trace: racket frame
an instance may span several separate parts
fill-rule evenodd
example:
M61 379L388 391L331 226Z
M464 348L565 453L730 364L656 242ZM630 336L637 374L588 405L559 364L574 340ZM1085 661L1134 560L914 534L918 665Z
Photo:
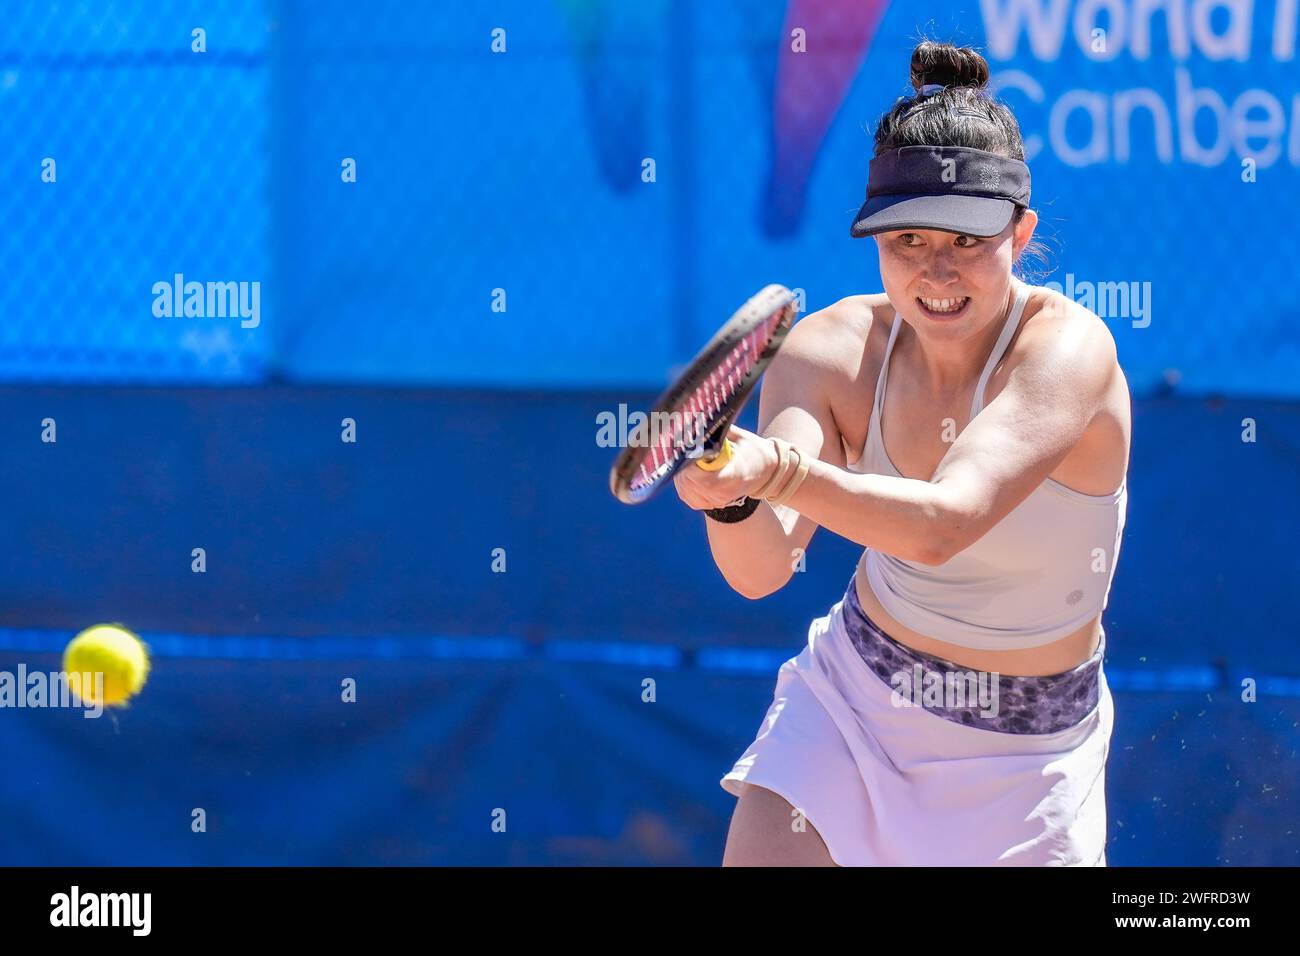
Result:
M759 355L736 383L724 379L719 382L733 386L731 393L722 403L724 410L671 461L659 463L657 451L663 446L661 441L626 446L620 452L610 472L610 488L615 497L627 504L636 504L647 500L665 486L679 468L689 462L717 457L727 433L794 323L797 300L793 292L780 284L771 284L752 296L711 338L677 378L658 396L647 416L647 422L662 420L655 417L679 412L684 423L694 413L685 403L720 370L727 358L743 341L780 312L771 332L761 344ZM652 481L634 489L632 481L648 460L654 463ZM685 446L675 432L672 448L676 450Z

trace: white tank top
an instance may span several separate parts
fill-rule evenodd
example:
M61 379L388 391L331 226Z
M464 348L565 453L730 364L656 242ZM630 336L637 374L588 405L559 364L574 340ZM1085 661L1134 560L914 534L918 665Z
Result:
M1114 494L1088 496L1048 478L979 540L938 567L913 563L867 548L857 566L883 608L899 622L918 633L956 645L976 649L1022 649L1048 644L1078 629L1105 608L1121 544L1127 504L1126 477ZM896 313L876 389L864 452L859 460L849 465L851 471L899 477L882 442L881 411L886 394L889 362L902 320ZM1012 277L1017 291L1015 303L983 370L972 399L971 420L982 410L984 387L1018 327L1031 287Z

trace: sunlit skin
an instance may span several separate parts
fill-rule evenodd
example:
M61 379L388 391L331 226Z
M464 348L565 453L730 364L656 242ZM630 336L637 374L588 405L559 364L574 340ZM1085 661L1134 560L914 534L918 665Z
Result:
M1038 215L1028 209L1018 224L1012 222L996 236L984 238L933 230L902 231L877 234L882 283L889 298L915 338L915 348L910 350L932 395L961 394L979 372L1003 328L1015 298L1010 279L1012 266L1032 238ZM1095 619L1049 646L1017 651L981 651L946 645L906 628L892 618L861 579L856 583L860 600L873 620L886 622L893 633L915 648L987 670L1027 673L1054 673L1064 670L1093 653L1096 638ZM969 302L951 319L929 312L919 299L953 299L969 296Z
M934 230L916 230L881 233L876 236L882 283L891 302L920 339L923 359L933 387L939 392L959 385L981 366L1010 309L1014 296L1010 280L1012 265L1032 237L1037 221L1036 213L1028 209L1017 226L1010 224L997 236L985 238ZM956 298L965 296L971 300L956 318L940 318L927 312L918 298Z
M1031 239L1039 217L1028 209L1018 224L1009 223L997 236L984 238L935 230L908 230L877 234L881 279L889 299L922 342L921 352L933 392L941 393L958 389L979 371L1011 307L1013 292L1010 277L1013 263ZM674 480L679 496L690 508L719 508L763 484L778 466L772 443L736 426L730 436L736 454L724 473L704 473L692 468L681 470ZM957 318L939 318L927 314L917 297L952 298L967 296L971 300Z
M985 386L983 411L967 423L964 414L1015 300L1012 268L1033 237L1038 217L1030 210L996 236L978 237L937 230L900 230L876 235L883 294L852 295L800 320L765 376L760 397L759 434L733 427L734 459L719 472L684 467L674 478L679 497L692 508L717 508L766 484L778 465L771 434L815 456L805 479L785 504L762 508L738 525L705 522L715 562L734 591L756 601L782 588L792 576L791 555L803 555L817 526L903 560L937 568L988 531L1049 477L1082 495L1112 495L1126 472L1130 424L1128 391L1109 331L1098 317L1051 289L1033 288L1018 330ZM1024 676L1059 674L1089 659L1101 638L1100 613L1050 644L1010 650L966 648L911 630L888 614L861 575L855 586L865 613L895 641L974 670ZM727 838L725 865L835 865L814 826L793 835L788 821L796 810L778 793L748 782L740 796ZM899 476L853 473L848 465L863 449L894 312L901 317L880 434ZM958 311L944 314L928 310L921 299L968 299ZM938 422L957 423L956 438L941 436Z
M1015 349L985 392L987 410L955 439L923 434L924 422L954 418L968 402L1014 301L1012 266L1032 237L1038 217L1027 211L1020 222L986 238L935 230L901 230L876 236L885 295L846 300L798 323L764 383L760 404L762 428L820 456L788 506L748 520L747 535L783 536L788 546L804 548L813 528L835 522L850 539L916 563L936 565L980 537L1048 476L1085 495L1109 495L1120 481L1127 463L1128 396L1109 332L1096 316L1048 290L1036 290ZM891 617L859 579L858 592L866 612L900 642L971 668L1026 675L1059 673L1087 659L1099 639L1097 618L1051 644L1026 649L986 650L950 645L909 629ZM846 477L843 449L848 424L856 449L862 448L867 423L857 416L879 375L878 367L861 376L861 355L881 354L894 311L904 320L894 352L892 420L903 429L889 437L889 453L908 480L869 478L873 493L865 497L846 489L865 480ZM683 468L674 479L680 497L692 508L717 508L762 486L777 470L776 448L760 435L733 426L734 460L719 473ZM709 525L710 539L740 593L758 597L781 585L772 565L727 555L728 540L741 541L724 525ZM855 301L883 299L875 348L862 339ZM920 299L969 299L951 316L932 313ZM812 514L799 530L801 499ZM735 573L741 567L755 569L748 580ZM763 419L764 402L777 418ZM739 553L760 554L748 543ZM947 534L953 544L933 547Z

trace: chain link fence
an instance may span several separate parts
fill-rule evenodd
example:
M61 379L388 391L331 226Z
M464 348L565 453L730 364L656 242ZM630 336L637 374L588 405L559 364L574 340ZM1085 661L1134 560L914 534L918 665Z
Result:
M480 4L267 2L11 3L0 31L0 210L7 279L0 287L0 379L13 381L350 382L530 388L657 387L750 292L773 280L804 290L809 311L880 286L873 241L850 241L847 224L861 197L876 119L907 88L908 55L921 34L980 46L1026 137L1048 262L1032 278L1055 283L1108 321L1135 391L1297 395L1299 309L1286 280L1300 252L1300 92L1289 6L1242 21L1236 7L1168 14L1136 4L1002 4L940 15L918 1L808 0L533 0Z

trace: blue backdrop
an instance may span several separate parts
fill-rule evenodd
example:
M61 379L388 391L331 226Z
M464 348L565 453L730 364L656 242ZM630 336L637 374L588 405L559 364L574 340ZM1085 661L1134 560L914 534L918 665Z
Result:
M1189 394L1297 395L1297 307L1286 266L1300 256L1300 87L1294 5L993 0L944 7L907 0L720 0L706 4L658 0L505 0L488 4L283 2L15 5L0 26L0 135L4 136L1 250L15 271L0 293L0 375L11 379L248 380L275 374L298 381L514 386L658 385L749 292L772 280L803 289L810 309L878 287L874 242L847 240L848 221L862 194L874 121L906 88L907 57L919 31L980 45L1024 130L1049 260L1036 274L1093 303L1114 331L1129 379L1141 394L1170 381ZM261 283L259 324L154 315L154 284L181 274L187 281Z
M791 585L760 603L730 593L710 559L701 520L667 495L633 510L610 498L596 415L644 405L741 299L771 280L804 290L809 309L879 287L874 242L849 240L877 118L899 94L918 33L981 45L1026 135L1047 258L1029 278L1057 284L1106 318L1136 396L1128 531L1105 622L1117 717L1108 781L1112 864L1300 863L1300 653L1295 642L1300 404L1293 265L1300 253L1300 89L1294 4L1094 3L1000 0L944 6L872 0L537 0L473 4L284 2L10 4L0 25L0 248L9 267L0 295L0 490L8 515L0 560L0 671L53 667L71 633L97 621L123 620L149 640L156 664L145 693L115 719L86 720L73 710L0 709L2 863L717 863L733 801L716 783L759 728L779 666L845 588L857 548L822 531ZM191 573L192 548L206 548L208 571ZM343 420L356 422L357 442L339 442Z

